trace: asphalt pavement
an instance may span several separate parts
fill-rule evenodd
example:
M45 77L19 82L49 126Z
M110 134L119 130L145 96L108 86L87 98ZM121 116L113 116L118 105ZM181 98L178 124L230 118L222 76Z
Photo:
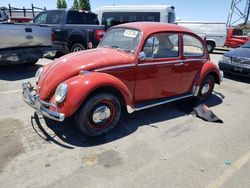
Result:
M232 188L237 187L250 188L250 99L250 79L237 76L226 75L223 84L215 87L215 92L205 103L218 117L222 119L224 123L215 123L207 122L190 114L182 108L190 104L183 101L176 103L172 103L126 115L111 133L97 138L87 138L76 129L72 119L68 119L61 123L45 120L34 115L34 111L23 102L21 92L21 83L28 80L34 81L34 75L37 69L51 60L41 59L35 66L22 66L0 67L0 187L12 188L17 187L108 187L152 187L156 188L169 187L184 187L189 188L212 187L219 187ZM210 57L216 64L225 51L217 50ZM223 100L218 92L226 96Z

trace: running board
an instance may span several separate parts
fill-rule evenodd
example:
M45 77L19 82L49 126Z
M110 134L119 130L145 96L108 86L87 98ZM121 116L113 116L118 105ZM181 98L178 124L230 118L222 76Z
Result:
M127 105L127 109L128 113L133 113L134 111L138 111L153 107L161 105L175 101L186 98L194 96L191 92L190 94L180 95L176 97L172 97L161 99L159 99L147 102L143 102L136 105L135 104L135 108L130 108L132 107Z

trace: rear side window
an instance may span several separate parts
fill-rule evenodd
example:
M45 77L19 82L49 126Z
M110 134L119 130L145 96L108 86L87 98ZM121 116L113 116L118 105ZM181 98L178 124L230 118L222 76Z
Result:
M42 12L44 13L41 13L35 18L33 22L39 24L46 24L47 18L47 12Z
M183 37L183 44L184 56L188 57L189 56L201 56L203 55L205 51L204 49L205 49L203 44L202 44L200 40L199 40L195 37L190 35L184 34Z
M67 24L87 24L94 25L99 24L97 17L97 15L92 13L88 13L77 11L69 11L68 14L67 20Z
M133 22L144 21L148 21L159 22L160 20L160 13L158 12L104 12L102 16L102 25L111 26L112 26L124 23Z
M67 20L67 24L87 24L87 17L83 15L85 14L77 11L69 11L68 14Z

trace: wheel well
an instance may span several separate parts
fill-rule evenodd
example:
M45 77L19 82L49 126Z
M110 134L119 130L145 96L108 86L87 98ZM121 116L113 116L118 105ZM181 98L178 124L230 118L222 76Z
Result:
M220 84L220 79L217 74L218 73L212 72L211 72L206 76L211 75L215 78L215 82L216 84Z
M80 43L81 44L86 48L87 47L85 42L82 36L76 35L74 35L70 37L69 42L69 47L71 51L72 46L76 43Z
M87 100L93 96L97 94L103 93L107 93L112 94L116 96L120 102L122 106L125 106L126 104L125 100L121 92L117 89L111 86L106 86L98 88L93 91L87 96L85 100Z
M214 41L207 40L206 43L207 44L212 43L214 46L215 48L216 44Z

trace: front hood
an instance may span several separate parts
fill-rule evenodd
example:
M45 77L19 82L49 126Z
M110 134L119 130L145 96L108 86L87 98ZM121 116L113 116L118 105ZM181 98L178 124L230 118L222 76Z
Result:
M232 57L239 57L250 58L250 48L243 48L239 47L241 48L234 49L224 54L225 56Z
M44 66L44 71L40 78L38 85L38 94L42 100L49 100L54 93L58 85L64 81L79 74L80 70L86 70L91 71L97 69L111 66L124 64L128 64L132 62L133 56L124 52L115 49L105 48L97 48L95 49L82 51L73 53L63 56L49 64Z

